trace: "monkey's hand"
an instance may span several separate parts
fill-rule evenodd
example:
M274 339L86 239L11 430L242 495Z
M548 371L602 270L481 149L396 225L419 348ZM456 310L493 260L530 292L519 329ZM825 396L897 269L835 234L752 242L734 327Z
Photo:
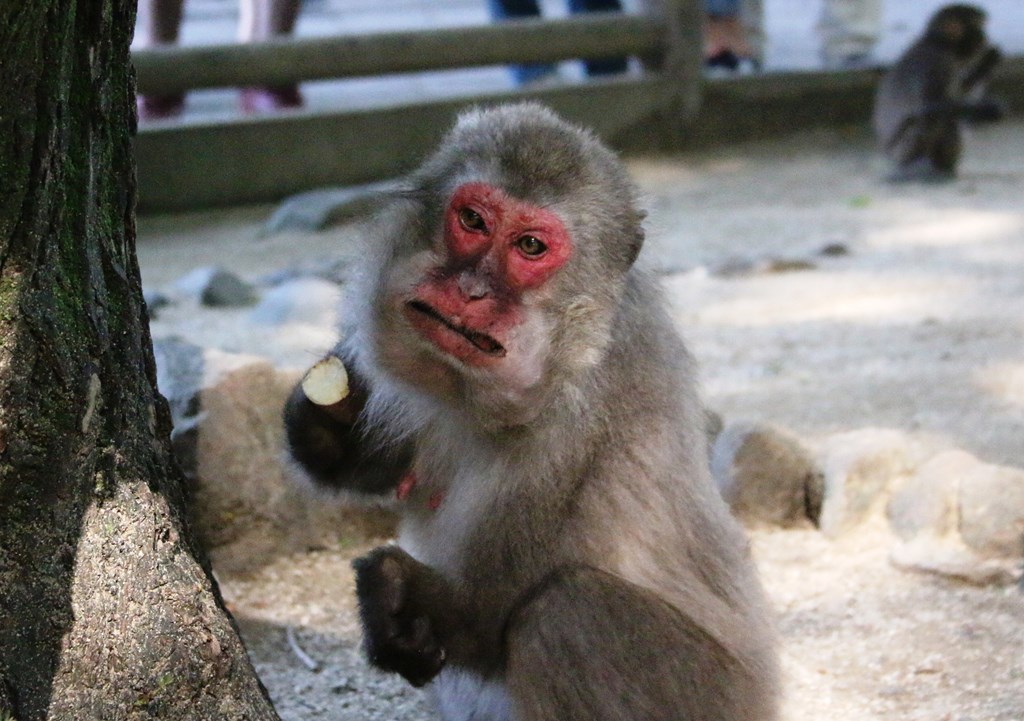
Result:
M971 92L978 85L987 82L996 66L1003 61L1003 53L997 46L990 46L980 54L966 72L961 81L962 92Z
M430 581L431 571L397 546L382 546L352 563L356 573L356 587L360 614L364 632L364 645L370 663L382 669L399 673L415 687L420 687L432 680L445 664L446 653L436 637L433 622L420 602L419 586Z
M317 485L335 490L344 490L378 497L393 491L411 463L412 445L387 445L374 442L361 425L362 413L371 392L368 383L350 369L347 373L338 355L329 355L308 372L306 376L293 390L285 405L283 417L290 454Z
M987 75L995 66L1002 62L1004 55L1000 48L991 45L981 56L978 61L977 66L979 70Z
M976 123L983 123L996 122L1003 119L1008 112L1005 103L992 98L965 105L962 116L966 121Z

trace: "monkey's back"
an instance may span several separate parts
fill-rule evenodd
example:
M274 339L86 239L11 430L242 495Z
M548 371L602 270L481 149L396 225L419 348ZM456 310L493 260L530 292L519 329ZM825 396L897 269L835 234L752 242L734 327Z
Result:
M573 547L580 538L589 550L589 563L667 598L733 649L744 649L751 663L772 666L774 638L769 611L750 555L748 541L709 477L703 407L696 386L696 367L670 317L655 279L640 272L634 274L613 338L605 373L610 380L603 417L605 439L596 445L592 475L584 480L567 545Z

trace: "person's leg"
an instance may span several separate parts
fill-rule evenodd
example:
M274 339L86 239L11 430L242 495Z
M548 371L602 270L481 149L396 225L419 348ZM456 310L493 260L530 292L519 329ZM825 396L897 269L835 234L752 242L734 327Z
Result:
M141 47L147 47L175 44L178 39L183 10L183 0L142 0L140 8L143 21L140 25L140 31Z
M541 11L537 0L488 0L488 5L492 17L497 20L512 19L537 18L541 17ZM547 63L536 63L511 66L511 71L518 84L527 84L551 75L555 72L555 65Z
M584 66L588 76L615 74L624 73L627 69L627 59L623 57L604 57L584 60ZM619 0L568 0L569 11L573 14L591 12L621 12L622 8Z
M293 32L301 5L301 0L242 0L241 5L240 40L245 43L266 40L279 36L288 35Z
M183 0L142 0L140 11L143 20L140 24L140 46L145 48L163 45L172 45L177 42L183 13ZM138 95L137 102L139 118L143 120L165 119L179 115L183 111L185 96L183 92L164 95Z
M301 5L301 0L242 0L241 6L239 36L242 42L258 42L289 35L293 32ZM282 109L302 107L303 99L296 84L242 89L240 100L243 111L250 113L268 112Z
M490 9L492 17L498 19L540 17L541 13L537 0L488 0L488 5Z
M765 49L764 14L762 0L741 0L740 7L740 19L742 27L742 36L749 50L747 55L755 65L755 69L759 69L763 66Z
M760 26L760 2L748 0L705 0L704 44L705 68L714 73L721 71L728 73L741 72L753 72L760 68L760 54L748 40L747 27L755 24Z

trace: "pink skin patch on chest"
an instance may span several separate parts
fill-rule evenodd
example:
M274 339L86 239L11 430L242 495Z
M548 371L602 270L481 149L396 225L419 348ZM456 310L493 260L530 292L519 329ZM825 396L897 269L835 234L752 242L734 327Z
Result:
M418 480L414 472L408 470L400 479L395 494L397 500L404 501L408 498L417 484Z
M410 496L418 483L418 478L413 471L407 471L400 479L395 491L395 496L398 501L406 501ZM434 491L428 498L426 504L430 510L435 511L441 506L445 494L441 491Z

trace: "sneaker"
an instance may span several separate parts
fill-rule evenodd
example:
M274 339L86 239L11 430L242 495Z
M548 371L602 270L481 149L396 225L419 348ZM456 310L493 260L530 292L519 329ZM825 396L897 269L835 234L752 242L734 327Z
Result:
M758 74L761 70L761 62L755 57L740 57L730 50L723 50L705 59L704 66L706 74L710 77L727 77Z
M723 70L732 72L738 69L740 61L739 57L732 50L723 50L706 58L704 62L705 68L709 70Z

